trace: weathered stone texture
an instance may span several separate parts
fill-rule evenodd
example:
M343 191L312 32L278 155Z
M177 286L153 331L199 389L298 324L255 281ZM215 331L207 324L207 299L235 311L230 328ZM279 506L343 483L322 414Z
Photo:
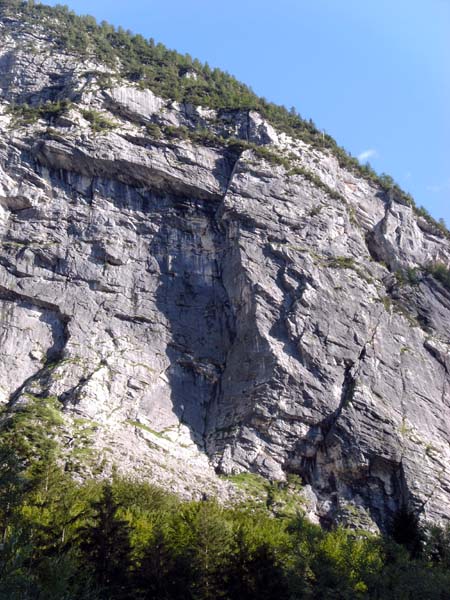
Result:
M404 501L428 519L439 520L450 517L449 292L429 275L419 275L416 285L396 281L395 271L423 266L433 259L449 263L449 243L397 201L365 181L339 167L336 159L278 133L255 112L221 113L169 102L123 82L103 91L74 58L50 51L46 41L32 40L38 54L31 57L22 49L25 41L3 23L0 56L0 250L0 399L11 406L28 396L58 396L69 420L82 418L96 423L94 449L106 463L154 480L187 495L209 491L228 498L231 488L215 475L250 470L277 480L294 471L304 479L310 511L325 521L340 519L369 527L384 526ZM151 139L144 126L149 123L207 127L296 154L297 161L345 197L345 202L331 197L304 177L268 163L247 151L240 156L224 147L206 147L186 141ZM71 111L48 129L43 121L22 128L6 110L9 102L36 102L70 96L75 103ZM116 125L111 132L94 134L81 111L89 108L103 111Z

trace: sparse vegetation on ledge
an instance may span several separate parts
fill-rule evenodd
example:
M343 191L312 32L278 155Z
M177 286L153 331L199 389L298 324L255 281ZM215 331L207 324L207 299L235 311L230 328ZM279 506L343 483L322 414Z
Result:
M71 106L71 102L68 100L61 100L63 101L52 102L48 102L35 106L26 103L18 104L10 104L6 111L13 116L14 123L18 125L29 125L37 122L38 120L43 119L49 122L68 112Z
M435 262L430 264L425 267L425 271L434 277L438 281L448 290L450 291L450 269L444 264L440 262Z
M353 269L355 266L355 262L353 258L349 257L341 256L330 258L327 264L329 267L334 268Z
M247 150L251 150L256 156L266 161L275 166L282 166L287 171L287 175L291 177L298 175L303 177L322 190L332 198L339 200L346 204L346 200L340 193L329 186L324 182L315 173L304 167L298 166L294 166L293 157L286 157L280 150L275 147L269 147L257 145L257 144L233 137L225 138L217 135L207 130L197 129L193 130L183 126L179 127L171 126L160 126L154 123L149 123L146 127L147 132L152 139L159 140L163 134L168 138L179 139L188 139L195 143L201 143L209 146L220 147L226 147L230 150L239 154Z
M436 262L431 262L422 267L414 268L410 267L404 270L396 271L395 274L397 282L400 285L408 284L414 286L419 284L423 278L424 273L430 275L436 280L440 282L446 289L450 291L450 269L443 263L438 261Z
M92 131L95 133L102 133L113 130L117 125L100 112L92 109L87 109L81 111L83 117L90 123Z

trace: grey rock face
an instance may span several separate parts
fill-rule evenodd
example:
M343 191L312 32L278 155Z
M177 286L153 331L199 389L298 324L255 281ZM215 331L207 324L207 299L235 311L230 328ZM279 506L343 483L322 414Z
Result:
M82 419L96 426L92 447L97 461L150 479L188 496L210 491L224 498L233 497L233 488L217 475L249 470L279 480L291 471L302 475L308 511L317 518L354 523L368 528L387 527L392 516L405 501L427 519L442 520L450 517L449 292L430 275L421 274L415 284L398 282L395 271L421 267L436 259L449 265L449 243L415 217L411 209L386 196L373 185L340 168L335 158L279 133L254 112L216 112L169 102L122 82L104 91L73 57L52 53L46 40L33 39L36 55L30 59L15 28L2 24L0 59L0 399L11 407L29 397L57 396L64 406L68 432ZM296 155L295 163L309 169L346 199L336 199L301 175L293 175L247 151L240 155L224 147L206 147L186 141L152 139L144 126L149 123L208 127L217 134L225 133ZM74 108L49 130L43 121L22 128L6 110L11 100L35 102L69 96L75 101ZM87 108L102 111L115 125L111 131L95 134L82 114Z

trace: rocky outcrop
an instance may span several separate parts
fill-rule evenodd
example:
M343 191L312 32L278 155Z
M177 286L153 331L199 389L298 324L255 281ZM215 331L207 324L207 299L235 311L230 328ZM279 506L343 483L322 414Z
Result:
M11 410L29 397L57 397L63 405L68 434L62 444L72 448L76 423L89 422L95 431L91 443L96 465L107 471L114 463L125 472L151 479L184 495L214 493L228 499L234 490L220 475L250 470L279 481L292 471L303 478L306 511L325 522L340 520L367 528L387 528L393 515L404 503L427 519L439 521L450 517L450 441L449 350L450 294L437 280L420 269L431 261L449 262L449 242L416 218L412 210L367 181L339 167L336 158L277 132L254 111L217 112L164 100L121 81L103 87L93 75L106 69L54 50L48 40L33 33L34 56L26 52L27 33L3 21L0 57L0 336L0 398ZM215 136L232 135L289 156L296 170L273 164L250 149L244 151L221 144L169 138L163 131L167 127L208 128ZM49 123L39 119L25 125L11 110L11 103L51 101L70 97L72 108ZM108 118L109 127L96 133L85 111L97 111ZM163 137L152 137L150 122L162 127ZM417 268L416 280L395 276Z

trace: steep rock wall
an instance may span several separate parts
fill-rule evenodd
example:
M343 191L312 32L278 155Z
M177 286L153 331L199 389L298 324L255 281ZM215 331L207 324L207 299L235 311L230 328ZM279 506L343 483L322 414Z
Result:
M69 433L79 418L94 424L93 452L106 471L113 463L125 472L148 478L186 495L213 492L226 499L236 492L217 475L249 470L280 480L292 471L304 480L306 511L325 522L338 520L370 528L387 528L393 515L404 503L427 519L442 520L450 516L449 445L449 291L420 268L432 261L449 262L449 243L404 205L372 184L339 167L337 159L277 132L255 112L217 112L163 100L120 81L104 90L92 74L106 69L54 51L46 39L32 39L40 60L23 50L25 33L3 23L0 63L1 100L0 144L0 395L10 410L30 397L58 396L64 407L68 431L67 447L74 443ZM145 126L150 124L208 128L216 135L234 135L257 144L267 144L319 178L322 186L306 175L268 162L253 152L166 138L154 139ZM21 125L8 110L9 102L37 102L68 97L74 102L69 112L48 122ZM109 131L95 134L85 116L85 110L101 111L115 126ZM395 275L417 267L416 282Z

